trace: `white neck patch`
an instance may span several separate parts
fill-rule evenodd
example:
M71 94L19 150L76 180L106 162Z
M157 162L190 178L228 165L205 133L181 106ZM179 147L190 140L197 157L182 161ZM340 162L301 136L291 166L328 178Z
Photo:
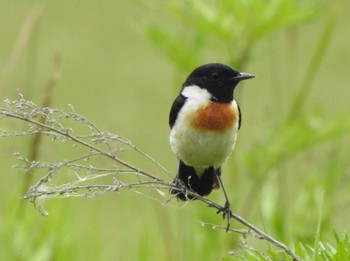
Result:
M181 94L187 98L189 98L199 100L210 100L212 96L207 90L199 87L200 86L195 85L185 86L184 88L181 93Z

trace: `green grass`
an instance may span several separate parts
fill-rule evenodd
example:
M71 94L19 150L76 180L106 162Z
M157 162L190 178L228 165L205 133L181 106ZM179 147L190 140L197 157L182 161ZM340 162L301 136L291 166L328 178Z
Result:
M168 144L168 110L186 74L198 64L213 61L225 62L257 75L255 79L238 89L237 94L243 113L243 124L234 153L224 167L223 179L228 188L234 212L238 214L292 248L305 260L348 260L350 249L348 235L349 140L350 124L348 101L349 94L348 85L349 52L348 19L349 4L338 1L323 6L314 1L307 1L301 10L286 1L270 1L272 6L264 6L261 1L224 1L219 13L215 13L201 1L190 1L186 8L169 0L169 6L158 4L141 5L137 2L85 1L34 1L13 4L11 0L0 3L0 75L3 70L30 8L37 8L40 17L18 61L8 75L0 77L0 99L15 98L17 89L39 104L44 94L44 88L53 70L55 53L59 53L62 59L59 68L61 78L54 90L52 106L66 109L68 103L100 127L128 138L175 174L177 164ZM248 245L259 253L240 246L239 235L201 226L199 220L224 225L219 215L199 202L193 202L182 208L164 205L128 191L113 193L95 198L55 199L47 200L44 205L50 214L44 218L27 202L21 201L24 173L10 167L17 163L12 154L17 151L28 153L29 140L24 138L12 139L0 139L0 196L0 260L222 260L264 260L264 254L286 259L286 255L264 242L248 238ZM40 146L40 160L62 160L73 154L72 148L43 142ZM239 16L234 28L227 27L217 28L223 18L231 15L230 8L234 8ZM0 120L0 129L22 129L23 125L14 121ZM223 203L223 193L215 192L209 197ZM233 227L242 228L234 222ZM233 250L237 255L231 256Z

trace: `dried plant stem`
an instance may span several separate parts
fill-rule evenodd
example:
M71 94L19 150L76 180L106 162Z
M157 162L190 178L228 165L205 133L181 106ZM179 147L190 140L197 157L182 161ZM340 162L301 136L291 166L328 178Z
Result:
M61 58L59 54L56 54L55 57L54 62L54 66L53 71L49 79L44 88L45 92L41 102L41 107L49 107L51 104L53 94L53 90L56 85L56 84L59 79L59 70L61 62ZM28 157L29 161L34 161L38 160L39 156L39 153L40 145L42 141L42 135L38 134L39 135L34 135L31 141L30 146L29 156ZM27 191L32 179L33 169L29 169L26 174L23 186L23 194ZM44 124L44 118L40 118L39 121Z
M294 259L292 260L294 261L302 261L302 259L296 255L293 251L284 244L266 233L261 230L243 218L236 214L231 212L231 218L237 221L257 234L259 239L263 239L269 242L275 246L281 249ZM223 206L216 203L207 198L206 198L194 193L188 193L192 195L190 196L194 196L198 199L212 207L218 210L218 211L223 209ZM217 227L219 228L234 232L237 230L221 226L223 227Z
M11 51L9 56L6 61L4 66L0 72L0 86L5 85L7 81L21 57L26 47L34 29L37 24L40 17L41 10L37 8L32 8L28 13L22 25L22 27L19 33L16 41Z
M162 180L151 174L139 169L117 157L113 152L107 152L79 138L70 134L68 129L65 131L60 130L55 128L40 121L27 118L12 113L8 111L6 112L1 112L2 115L24 121L35 125L41 128L46 129L53 132L65 137L72 141L73 141L88 148L105 156L132 170L137 172L140 175L142 175L152 179L156 181L161 182Z
M50 136L54 139L60 139L64 141L68 141L86 148L89 152L86 154L73 159L58 163L50 163L46 164L39 162L29 160L19 157L20 160L25 163L24 169L29 170L34 168L39 169L46 169L47 173L26 193L25 198L32 201L40 212L44 214L46 213L42 208L40 204L41 199L54 196L59 197L85 196L86 197L100 195L104 193L118 191L122 189L151 189L157 192L172 189L188 195L198 200L219 211L225 207L205 197L199 195L185 187L179 188L174 186L172 179L168 180L150 172L142 170L138 167L118 157L118 153L123 149L116 150L109 142L116 141L123 145L155 164L161 171L167 173L167 178L171 175L158 163L148 155L140 150L130 142L119 137L119 136L101 132L95 125L83 117L73 112L66 112L61 110L46 108L41 109L31 102L27 101L22 98L18 101L4 101L8 108L0 108L0 118L8 117L27 122L29 125L29 131L22 133L14 133L13 136L44 135ZM244 226L248 228L249 233L244 234L251 235L259 239L265 240L283 251L295 261L303 261L292 250L282 243L253 225L238 215L230 212L229 218L235 220ZM75 135L72 129L66 128L51 115L55 113L59 113L59 117L71 119L83 125L96 132L89 135ZM73 171L77 179L60 185L55 185L45 186L59 169L67 168ZM101 156L110 159L123 168L115 167L112 168L98 167L86 164L84 161L97 156ZM126 175L133 177L133 181L128 180L124 181L117 176L115 178L113 184L98 184L84 183L95 179L118 175ZM232 232L245 233L231 228L215 226ZM5 131L3 131L2 137L11 136ZM78 173L79 171L83 172L85 176L81 178Z

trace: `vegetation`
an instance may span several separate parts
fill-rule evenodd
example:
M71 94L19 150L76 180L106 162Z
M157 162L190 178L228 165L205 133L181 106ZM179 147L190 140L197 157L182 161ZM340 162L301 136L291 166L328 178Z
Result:
M122 145L116 153L121 153L119 165L114 165L103 159L95 160L93 155L69 143L73 137L57 135L58 141L51 143L54 133L47 131L47 137L35 138L25 143L23 138L13 140L12 136L42 133L48 128L27 127L16 121L0 120L2 156L0 160L2 204L0 232L2 245L0 257L5 260L78 260L82 259L157 260L251 260L291 259L290 255L273 246L237 222L231 222L232 234L220 229L221 219L214 211L197 201L182 205L173 200L168 203L167 189L160 191L151 186L136 190L136 196L127 190L114 194L124 182L133 182L128 177L116 180L111 173L116 168L123 174L124 161L139 166L133 177L140 183L139 169L163 179L171 184L172 176L158 165L166 165L172 174L177 164L167 145L167 112L185 74L199 64L215 60L258 75L250 87L239 89L237 94L243 113L243 126L235 152L224 168L223 176L228 188L234 212L288 246L303 260L348 260L350 250L347 227L348 158L350 123L349 111L341 106L347 102L345 81L338 64L330 59L329 48L335 38L338 22L346 6L344 1L323 2L317 1L238 1L168 1L160 3L151 2L140 7L132 4L118 4L112 8L106 3L98 6L91 1L73 7L66 3L37 4L43 8L32 7L28 2L19 8L8 2L3 10L16 10L20 19L2 15L3 24L12 23L11 32L1 29L8 37L1 47L0 96L9 107L18 89L29 99L42 101L40 107L66 107L67 102L73 104L68 111L43 109L44 114L59 113L51 122L64 133L79 133L79 137L99 146L109 147L105 140ZM42 177L48 178L56 196L68 197L105 195L97 198L45 200L45 208L51 213L45 220L19 199L29 184L39 184ZM146 25L133 21L152 42L157 53L162 52L168 59L168 64L139 41L143 38L125 29L126 13L144 19ZM25 165L18 165L30 171L25 181L23 172L14 175L12 153L19 151L15 156ZM94 127L102 126L132 140L137 148L126 140ZM222 193L210 195L210 202L223 202ZM59 192L81 183L85 186L79 191ZM35 205L44 213L41 194ZM75 111L84 111L91 121L80 117ZM52 70L47 66L58 49ZM83 174L95 174L94 179L86 180ZM37 109L39 123L47 124ZM338 87L329 94L329 82ZM176 74L175 80L171 82L170 67ZM51 168L57 163L64 163L64 168ZM78 159L77 155L87 156L71 163L67 159ZM55 177L46 176L54 171ZM157 160L156 165L148 155ZM49 186L42 191L49 192Z

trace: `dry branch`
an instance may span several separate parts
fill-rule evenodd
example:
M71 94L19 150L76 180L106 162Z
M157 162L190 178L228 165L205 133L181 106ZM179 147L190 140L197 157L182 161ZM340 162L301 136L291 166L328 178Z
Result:
M178 188L173 185L173 178L168 171L155 160L130 142L130 141L112 133L102 131L86 118L72 111L67 111L45 107L40 108L32 102L25 99L19 94L19 99L14 101L4 100L5 107L0 109L0 118L10 118L27 122L29 127L23 132L0 130L0 137L42 135L47 136L54 140L71 143L76 147L82 148L84 152L75 158L59 162L49 163L28 160L19 154L15 154L20 162L17 166L27 171L32 170L44 170L45 174L27 191L24 198L31 201L42 214L48 214L42 207L41 201L50 197L94 197L109 192L119 191L123 189L149 191L153 191L167 202L171 199L168 189L176 189L191 196L217 210L222 210L223 206L205 197L200 196L187 188ZM239 230L213 225L218 228L223 229L264 240L281 249L294 260L301 261L301 258L285 245L256 227L236 214L231 213L231 218L245 226L247 230ZM156 173L146 171L136 165L124 160L122 156L125 151L133 151L135 156L140 157L154 165L157 169ZM62 173L71 173L70 179L58 184L53 184L52 179ZM100 157L111 161L109 167L98 165ZM68 120L72 125L77 124L79 132L71 127L66 127L64 122Z

